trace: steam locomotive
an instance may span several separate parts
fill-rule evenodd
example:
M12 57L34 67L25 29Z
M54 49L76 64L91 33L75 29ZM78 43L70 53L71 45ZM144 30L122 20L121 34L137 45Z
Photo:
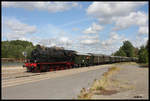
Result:
M31 58L24 63L26 64L22 66L27 68L27 72L43 72L52 71L68 69L73 68L86 67L95 65L111 63L124 62L132 62L130 61L136 62L138 59L134 57L126 57L116 56L112 56L101 54L86 53L86 54L75 52L77 51L69 50L64 50L63 48L57 47L53 47L47 48L49 47L43 47L39 45L31 52Z

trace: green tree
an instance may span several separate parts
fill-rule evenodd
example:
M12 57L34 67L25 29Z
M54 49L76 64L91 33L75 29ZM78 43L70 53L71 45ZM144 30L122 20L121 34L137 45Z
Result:
M139 54L139 62L142 63L148 63L148 53L147 49L143 46L141 46L138 54Z
M30 59L32 50L36 48L34 47L29 46L27 47L26 47L24 51L27 52L27 57L25 58Z
M146 46L147 51L149 51L149 41L148 39Z
M25 41L19 40L14 40L12 41L2 41L2 44L1 51L2 49L1 54L2 54L1 57L4 58L24 58L24 56L22 54L23 51L27 51L29 57L31 52L34 48L34 47L32 43L32 42Z
M113 55L116 56L126 56L126 53L121 49L120 49Z
M125 41L124 40L123 45L121 48L125 53L127 57L131 57L135 56L134 53L134 48L130 41Z
M134 57L138 57L139 48L138 50L138 48L134 48Z

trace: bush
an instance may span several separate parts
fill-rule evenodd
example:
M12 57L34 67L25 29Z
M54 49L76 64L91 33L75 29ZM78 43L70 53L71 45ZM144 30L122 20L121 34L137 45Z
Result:
M149 55L147 50L143 45L140 49L139 54L139 63L148 63L148 57L149 59L148 55Z

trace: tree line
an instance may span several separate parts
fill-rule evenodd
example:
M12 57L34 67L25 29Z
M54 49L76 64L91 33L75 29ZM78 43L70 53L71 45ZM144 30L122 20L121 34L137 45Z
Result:
M13 40L11 41L2 41L1 52L1 58L17 58L15 59L21 58L25 58L24 55L23 56L22 52L26 52L27 53L27 57L26 58L30 58L30 54L31 52L35 47L32 43L32 42L25 41L19 40Z
M26 58L30 58L31 51L37 47L33 45L32 42L19 40L13 40L11 41L2 41L1 52L1 58L25 58L24 55L23 56L22 52L26 52L27 53L27 57ZM135 57L139 58L139 62L142 63L148 63L148 58L149 52L148 54L149 48L149 41L147 41L147 43L144 47L144 45L139 48L134 47L131 43L130 41L124 41L122 46L119 48L120 49L111 55L118 56L134 57Z
M117 56L121 56L132 57L137 57L138 58L138 62L141 63L148 63L148 62L149 56L148 58L149 55L148 50L149 52L149 48L148 44L149 46L149 41L147 41L147 44L145 46L143 45L139 48L134 47L131 43L130 41L125 41L124 40L123 45L119 48L120 49L111 55Z

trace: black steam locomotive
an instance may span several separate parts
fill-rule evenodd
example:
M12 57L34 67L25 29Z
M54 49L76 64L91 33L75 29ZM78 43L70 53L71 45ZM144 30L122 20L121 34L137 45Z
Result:
M59 70L74 68L85 67L95 65L110 63L124 62L128 62L132 61L136 62L137 60L137 58L133 57L126 57L116 56L112 56L101 54L95 54L89 53L85 54L76 52L77 51L69 50L64 50L63 48L57 47L49 47L51 48L45 47L43 47L39 45L31 52L31 58L26 62L25 63L24 67L26 67L28 72L41 72Z

